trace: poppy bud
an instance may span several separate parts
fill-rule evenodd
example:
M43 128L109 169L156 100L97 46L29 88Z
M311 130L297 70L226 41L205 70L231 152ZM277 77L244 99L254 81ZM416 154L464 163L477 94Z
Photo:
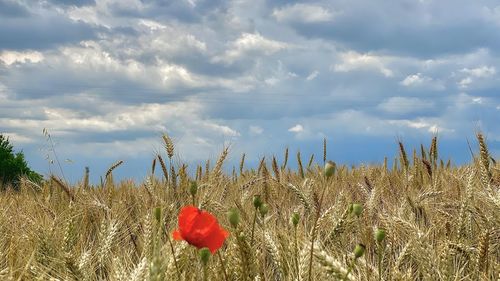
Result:
M160 223L161 221L161 209L160 207L156 207L154 210L154 216L157 222Z
M361 214L363 210L363 206L361 204L355 203L353 204L351 204L350 208L350 212L354 214L359 217Z
M266 203L262 204L259 208L260 213L263 218L268 212L269 210L269 208L268 204L264 204Z
M354 254L356 259L362 257L364 254L366 248L365 245L361 244L360 244L356 245L356 246L354 250Z
M261 199L260 195L254 195L253 202L253 204L256 209L260 208L260 207L263 203Z
M193 195L193 198L196 194L198 189L197 184L194 180L192 183L191 181L190 189L189 191L192 197Z
M300 217L298 213L294 213L291 218L292 224L295 226L293 227L297 227L298 223L299 223Z
M205 247L201 249L200 248L199 253L200 259L203 265L206 266L209 260L211 254L210 250L206 247Z
M379 243L381 243L385 238L386 237L386 233L385 229L380 228L375 231L375 240Z
M230 223L232 227L236 228L238 225L240 220L240 216L239 212L237 208L232 208L228 213L228 218Z
M330 178L335 172L336 168L336 164L332 161L328 161L325 165L324 170L324 175L328 178Z

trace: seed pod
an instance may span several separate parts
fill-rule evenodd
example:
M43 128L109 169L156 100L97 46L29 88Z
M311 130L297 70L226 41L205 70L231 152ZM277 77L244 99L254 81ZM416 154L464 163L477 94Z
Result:
M385 229L380 228L375 231L375 241L376 239L377 243L381 243L385 238L386 237L386 233Z
M206 266L208 262L211 255L211 253L209 249L205 247L205 248L200 249L199 252L200 259L203 265Z
M363 256L366 248L365 245L361 244L359 244L355 246L354 253L356 259L357 259Z
M232 227L236 228L238 225L240 220L240 216L239 211L237 208L232 208L228 213L228 219Z
M352 205L351 203L350 209L351 213L355 214L358 218L362 213L363 209L363 206L362 205L357 203L353 203Z
M254 195L253 200L253 204L256 209L260 208L260 207L263 203L261 198L260 195Z
M300 217L298 213L294 213L291 218L291 221L295 228L296 226L297 228L298 222L299 224Z
M327 161L324 168L324 173L326 177L326 178L330 178L335 172L336 168L336 164L332 161Z
M194 180L193 182L191 182L190 188L189 193L190 191L191 196L195 196L197 192L198 189L197 184Z
M269 208L268 204L264 204L266 203L262 204L259 208L259 211L262 217L263 217L268 213L269 209Z

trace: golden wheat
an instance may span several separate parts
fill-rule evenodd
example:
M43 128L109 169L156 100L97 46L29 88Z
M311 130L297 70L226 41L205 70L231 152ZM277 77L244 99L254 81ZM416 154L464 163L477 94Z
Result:
M189 192L189 183L195 181L198 187L195 201L198 206L212 212L230 235L225 244L208 262L206 273L215 280L306 280L310 274L312 280L445 280L497 280L500 273L500 197L498 185L500 169L485 146L485 140L478 141L479 160L467 165L437 165L437 138L433 138L429 155L421 145L421 156L414 151L411 169L402 143L394 149L400 156L393 171L387 170L387 161L382 165L363 165L353 168L338 164L336 174L327 180L316 162L309 160L307 172L301 165L301 156L297 153L298 170L287 169L288 149L280 167L276 158L272 157L272 172L268 169L264 157L259 161L259 170L245 169L243 154L238 173L226 174L223 165L230 152L223 150L212 171L207 160L204 172L200 164L191 171L186 164L172 165L173 149L170 137L164 137L170 164L156 156L164 175L149 174L141 185L134 185L130 180L118 183L111 180L114 164L105 175L105 188L93 188L88 182L88 171L82 183L70 187L55 176L36 186L24 179L19 191L6 190L0 194L0 280L201 280L203 270L195 248L186 243L172 240L171 233L177 226L177 215L180 207L192 203L193 198ZM266 215L257 217L253 243L250 238L255 208L252 202L254 195L261 195L270 210ZM382 269L378 276L379 254L373 230L382 227L388 232L380 265ZM238 227L232 227L225 214L235 207L241 216ZM366 244L366 252L353 263L353 250L357 244ZM160 216L150 215L157 206L162 211ZM323 159L327 149L324 140ZM289 222L293 215L297 224ZM486 182L491 188L483 188Z

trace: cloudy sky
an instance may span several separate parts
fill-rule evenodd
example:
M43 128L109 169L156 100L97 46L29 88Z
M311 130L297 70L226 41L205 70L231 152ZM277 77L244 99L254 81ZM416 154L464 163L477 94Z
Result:
M178 160L194 165L207 159L215 159L226 143L231 145L230 167L245 151L250 165L261 157L276 154L280 160L286 146L293 154L300 149L305 158L312 154L321 155L323 138L327 137L329 158L347 164L381 162L386 155L391 159L397 154L396 140L402 139L409 148L422 142L427 145L434 134L438 134L444 159L451 157L458 163L470 161L467 138L474 144L474 133L480 130L486 135L491 150L497 157L500 153L500 6L499 1L430 0L373 1L363 0L298 1L265 0L141 0L0 0L0 132L8 135L17 149L23 150L32 166L42 173L59 170L49 163L54 157L50 144L42 133L44 127L49 131L65 175L71 181L77 181L89 165L94 181L116 160L126 161L117 171L119 176L141 179L146 175L155 153L162 151L161 134L166 131L175 141Z

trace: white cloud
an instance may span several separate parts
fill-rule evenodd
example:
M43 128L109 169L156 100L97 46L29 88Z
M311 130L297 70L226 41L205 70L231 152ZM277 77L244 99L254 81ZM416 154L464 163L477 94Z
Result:
M477 105L494 108L494 103L495 103L494 99L490 98L491 97L479 96L472 95L465 93L460 93L455 97L454 102L454 106L458 109L465 110L471 106Z
M26 51L22 52L14 51L2 51L0 54L0 61L8 66L18 63L38 63L44 60L44 58L43 54L37 51Z
M8 133L16 142L27 143L32 143L40 140L40 128L48 128L50 132L61 140L61 146L67 154L74 156L90 155L101 149L107 149L114 152L99 154L100 157L116 157L117 150L121 156L137 156L152 151L160 133L165 132L172 132L177 137L182 139L182 145L186 145L186 153L193 159L204 158L210 156L208 154L194 155L192 147L201 148L216 148L220 141L238 138L241 134L236 130L218 120L211 120L201 115L204 106L195 100L157 104L125 105L104 103L99 99L94 100L82 98L80 100L73 98L71 99L104 114L86 114L85 108L78 110L44 106L40 117L23 116L13 116L9 118L0 118L0 128ZM12 102L11 106L18 106L21 113L27 103ZM46 105L52 103L48 100L37 100L37 102ZM103 137L109 134L117 135L113 138ZM85 135L83 142L79 140L81 134ZM81 149L73 150L80 145ZM127 132L124 139L122 133ZM147 136L143 137L146 132Z
M319 71L316 70L314 71L307 76L306 80L309 81L313 80L319 75Z
M229 127L224 125L220 125L212 122L203 122L204 125L208 128L214 131L221 133L225 136L230 137L239 137L240 135L241 134L237 131Z
M496 75L496 71L495 67L491 66L483 66L479 67L470 69L468 68L464 68L460 71L467 74L473 77L480 78L485 78L493 76L495 73Z
M492 8L486 7L488 6L483 6L483 14L486 19L488 19L497 24L500 25L500 5Z
M332 69L336 72L348 72L356 70L373 70L377 71L381 73L386 77L392 77L394 72L385 65L387 58L380 56L369 54L367 53L363 54L353 51L349 51L340 54L340 58L341 62L332 66Z
M442 81L436 80L430 77L426 76L425 76L421 73L415 73L417 74L413 74L409 75L398 84L411 88L416 88L436 90L443 90L446 88L445 87Z
M83 6L79 7L73 6L67 9L68 17L75 21L80 21L96 25L100 25L109 28L119 26L124 26L125 22L129 20L128 16L123 18L117 17L113 14L113 10L118 10L124 13L139 13L144 11L147 4L146 4L139 0L102 0L100 1L96 1L95 6Z
M244 76L226 78L222 77L205 75L192 72L188 67L180 64L173 63L169 60L156 57L154 63L148 63L140 61L140 56L147 56L151 53L159 53L162 48L153 40L150 45L151 50L146 47L133 55L116 53L108 50L109 46L102 46L100 42L92 41L85 41L80 43L80 46L67 47L61 48L61 54L53 55L46 58L47 63L55 67L63 69L80 77L90 77L99 81L103 75L110 76L117 76L146 85L153 88L159 88L163 90L170 90L178 88L192 88L219 87L232 90L230 91L243 92L252 89L258 81L254 77ZM203 43L188 35L179 37L180 41L192 39L192 44L199 46L198 50L203 49ZM189 45L179 45L179 50L175 47L169 48L165 47L166 51L175 54L182 48L189 49Z
M277 78L275 77L271 77L264 80L264 82L268 85L273 86L277 84L280 80Z
M109 14L106 7L102 1L97 1L95 7L89 6L76 7L72 7L67 11L68 17L72 20L76 22L80 21L86 23L93 25L99 25L108 28L112 27L113 18Z
M142 36L138 41L141 46L140 50L143 52L152 52L159 56L168 56L173 57L177 55L189 53L203 53L207 51L207 44L199 38L178 26L171 26L159 25L160 27L155 26L155 22L151 22L149 28L152 28L153 32Z
M427 123L420 121L409 121L402 122L409 127L419 129L424 128L428 128L432 126L434 126Z
M8 94L7 88L4 84L0 82L0 98L7 100Z
M304 131L304 127L300 124L296 124L296 125L288 129L289 132L299 133Z
M160 126L167 120L191 120L190 117L195 117L195 111L200 109L200 105L192 102L187 102L183 103L174 103L166 105L156 104L148 104L129 106L118 106L109 108L110 112L104 115L90 116L85 116L70 109L56 108L47 107L43 109L45 118L41 120L16 118L6 119L0 119L0 126L10 128L20 127L25 128L30 128L37 132L39 128L48 128L62 132L85 132L89 133L106 132L112 132L137 129L160 130L165 127Z
M198 78L193 75L184 67L159 60L157 65L146 65L134 59L122 59L106 51L96 42L89 41L82 44L82 47L68 47L62 49L62 54L66 57L66 61L62 61L62 58L54 58L54 61L61 61L61 63L66 63L65 67L69 67L75 72L87 71L88 74L95 73L101 73L122 75L133 81L142 82L146 84L158 85L159 83L167 88L179 85L199 86L201 82Z
M182 66L169 64L164 65L159 68L159 73L162 79L163 85L174 85L178 83L182 83L186 85L196 86L200 86L203 82L193 75L189 70Z
M262 128L258 126L251 125L249 128L249 132L253 135L259 135L263 133L264 132L263 128Z
M460 80L458 84L459 84L460 88L465 88L469 86L473 81L471 77L467 77Z
M195 7L197 6L197 0L186 0L189 5L194 8Z
M35 142L34 141L33 139L29 137L18 133L10 132L0 132L2 134L8 138L11 143L19 143L23 144Z
M140 20L139 21L139 25L145 26L147 28L152 31L162 30L167 29L167 26L158 22L153 20L142 19Z
M483 104L483 99L480 97L475 97L477 98L473 98L472 101L474 104Z
M458 83L461 88L466 88L471 85L471 84L477 80L484 79L494 76L496 73L496 68L492 66L480 66L482 67L472 68L464 68L459 72L466 74L467 76L461 79Z
M408 86L415 86L420 85L431 80L429 77L426 77L424 76L420 73L415 73L417 74L408 75L405 79L400 82L401 85Z
M406 127L426 131L426 132L435 134L436 133L440 133L446 132L451 133L455 131L454 129L447 128L443 127L436 123L430 122L420 118L416 120L389 120L388 123L394 125Z
M311 23L326 22L331 21L334 17L334 13L327 9L320 6L309 4L298 3L293 5L284 7L280 9L275 9L273 12L273 16L280 22L296 22Z
M89 141L77 144L73 143L66 143L58 148L58 154L68 155L72 157L77 156L87 156L91 155L96 158L109 158L113 159L127 157L139 157L145 155L150 155L154 149L155 145L158 141L158 137L152 137L146 137L127 140L115 140L107 142L100 142L102 141L95 142ZM61 134L57 133L56 136L61 138ZM55 131L51 131L52 135Z
M413 113L425 110L432 109L435 105L429 101L424 101L420 99L416 98L398 97L392 97L379 104L378 108L390 113L405 114Z
M258 33L243 33L240 37L230 44L230 49L225 52L222 56L218 56L214 57L213 61L218 62L233 63L234 61L244 57L248 55L270 55L279 51L290 47L290 45L286 43L269 39L264 37Z

